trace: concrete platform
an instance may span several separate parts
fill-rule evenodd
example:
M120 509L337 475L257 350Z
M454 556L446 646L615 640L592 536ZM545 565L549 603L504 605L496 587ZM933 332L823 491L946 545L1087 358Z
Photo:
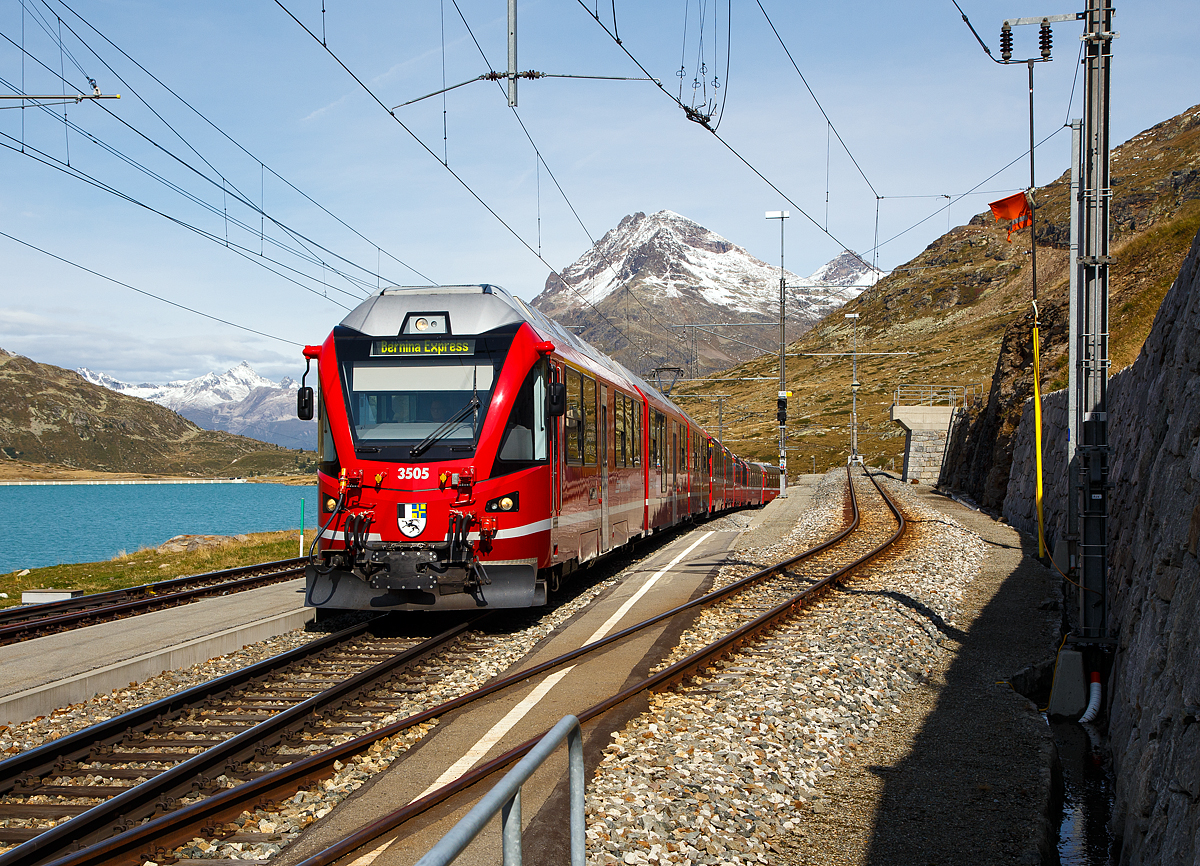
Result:
M774 499L754 514L749 527L741 533L734 545L735 549L741 549L771 544L790 531L794 527L802 513L810 507L817 487L824 476L820 474L805 474L793 480L787 490L787 497Z
M312 609L303 608L304 582L301 578L232 595L201 600L191 604L0 647L0 724L21 722L166 671L184 667L237 650L246 645L299 628L314 617Z

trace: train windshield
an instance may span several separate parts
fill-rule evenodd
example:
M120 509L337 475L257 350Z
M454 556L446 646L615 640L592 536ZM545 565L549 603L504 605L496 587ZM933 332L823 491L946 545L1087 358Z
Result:
M440 431L439 439L475 441L477 416L492 388L495 373L490 365L444 364L411 366L381 365L365 362L352 365L350 371L351 411L356 435L359 439L382 440L423 440Z
M491 400L492 392L511 337L462 339L454 344L458 353L429 356L394 355L398 341L351 339L339 341L338 350L342 378L356 449L361 457L401 461L441 459L473 452Z

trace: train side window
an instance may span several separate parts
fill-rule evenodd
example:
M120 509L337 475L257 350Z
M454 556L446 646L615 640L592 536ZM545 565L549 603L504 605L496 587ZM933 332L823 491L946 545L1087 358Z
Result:
M626 423L625 396L622 392L616 391L614 397L614 418L615 452L614 462L616 466L623 467L627 466L627 436Z
M597 417L596 384L594 379L584 377L582 384L584 421L583 459L584 465L595 465L597 461Z
M655 440L654 463L656 469L660 470L660 492L666 492L666 473L664 464L666 455L666 419L664 415L656 411L654 415L654 434Z
M660 416L658 412L654 411L650 415L649 445L650 449L649 458L651 467L655 469L661 469L659 422Z
M632 462L634 466L640 466L642 462L642 435L643 431L642 418L642 412L643 406L641 402L636 400L630 400L629 405L633 444L632 453L633 457Z
M582 409L582 382L580 373L569 367L566 371L567 397L567 410L564 418L566 446L566 459L568 463L577 464L581 463L582 453L581 445L582 441L583 414Z

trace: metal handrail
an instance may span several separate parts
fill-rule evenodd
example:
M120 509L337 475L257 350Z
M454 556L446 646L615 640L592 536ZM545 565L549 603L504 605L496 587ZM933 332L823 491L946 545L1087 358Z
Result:
M893 405L931 405L945 404L952 408L982 404L983 388L981 384L959 385L928 385L900 385L895 389Z
M585 781L580 721L573 715L567 715L545 734L533 749L495 786L428 852L418 860L416 866L447 866L472 842L497 813L502 812L503 866L518 866L522 863L521 840L521 787L565 739L568 744L568 768L570 791L571 866L585 866Z

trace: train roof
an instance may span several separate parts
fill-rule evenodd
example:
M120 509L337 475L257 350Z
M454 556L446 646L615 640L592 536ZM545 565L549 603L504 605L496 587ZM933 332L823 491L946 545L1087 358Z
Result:
M699 429L704 428L656 388L611 357L501 287L488 284L473 285L388 287L364 301L342 320L341 326L370 336L393 337L399 334L408 316L413 313L445 314L454 334L480 334L513 324L527 323L544 339L551 340L560 349L567 347L593 365L641 390L654 401L671 407Z

